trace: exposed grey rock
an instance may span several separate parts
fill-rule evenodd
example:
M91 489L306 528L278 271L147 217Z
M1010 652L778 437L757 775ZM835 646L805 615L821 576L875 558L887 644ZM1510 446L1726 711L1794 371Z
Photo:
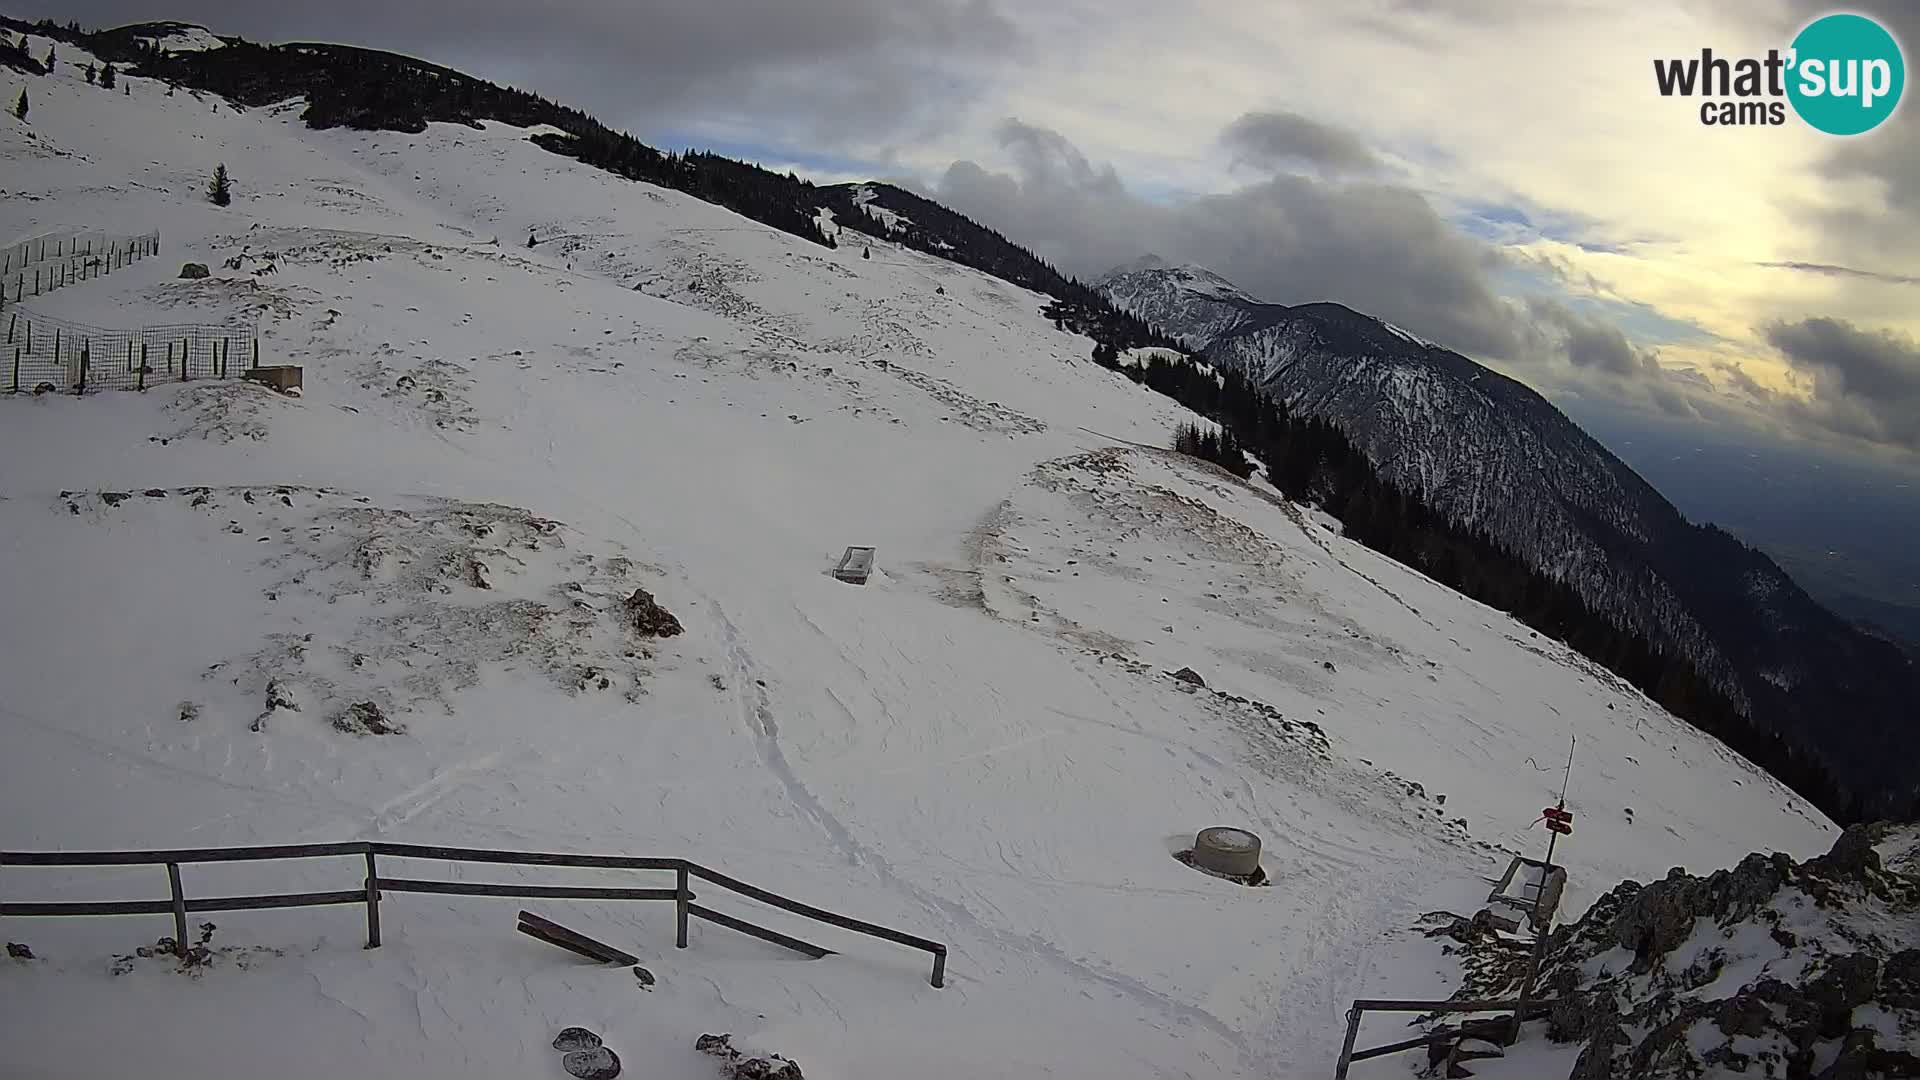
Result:
M1888 958L1882 970L1879 996L1883 1004L1890 1008L1910 1009L1920 1013L1920 949L1907 949L1896 953Z
M12 959L26 961L35 959L34 955L29 947L23 943L9 942L5 946L8 957Z
M637 589L622 603L627 619L627 624L638 634L645 637L670 637L683 633L683 627L674 615L656 602L654 596L643 589Z
M1172 677L1179 681L1203 688L1207 685L1202 677L1190 667L1184 667L1173 673Z
M344 713L334 721L334 726L341 731L354 734L385 735L397 733L400 729L392 723L376 702L367 701L351 704Z
M562 1061L563 1070L579 1080L613 1080L621 1074L622 1068L621 1061L615 1052L603 1046L574 1051L565 1054Z
M552 1043L554 1049L567 1053L599 1048L602 1044L602 1039L597 1033L582 1027L567 1027L557 1034Z
M1799 865L1783 854L1751 854L1734 868L1696 877L1678 869L1650 885L1627 881L1604 894L1577 923L1557 929L1549 939L1540 983L1549 1001L1547 1034L1556 1041L1586 1043L1570 1074L1576 1080L1651 1080L1748 1075L1804 1080L1860 1080L1920 1075L1920 1062L1907 1047L1876 1045L1873 1030L1920 1031L1920 949L1892 950L1908 940L1900 927L1920 924L1920 878L1883 865L1873 846L1892 835L1885 827L1847 829L1830 852ZM1512 996L1519 980L1501 942L1457 918L1452 925L1466 977L1463 996L1492 998ZM1757 971L1754 961L1775 961L1781 950L1789 956L1768 969L1794 979L1749 974L1738 984L1731 973ZM1608 954L1621 947L1634 953L1626 973ZM1853 1026L1862 1009L1877 1009L1872 1030ZM1678 949L1690 958L1683 966L1672 959ZM1793 931L1782 924L1791 911Z
M1879 960L1867 954L1857 952L1835 958L1823 973L1807 985L1805 992L1807 999L1820 1010L1822 1034L1833 1038L1842 1035L1851 1028L1852 1010L1872 1000L1879 982L1881 965Z
M179 278L190 280L204 279L210 277L210 270L207 265L196 263L185 263L180 271Z

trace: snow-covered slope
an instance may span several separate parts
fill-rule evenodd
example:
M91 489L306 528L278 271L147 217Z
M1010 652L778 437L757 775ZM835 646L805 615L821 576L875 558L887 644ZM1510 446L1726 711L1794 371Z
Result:
M1914 776L1904 763L1920 750L1920 734L1909 721L1912 694L1920 691L1920 668L1895 647L1860 631L1819 606L1766 556L1716 528L1692 526L1650 485L1533 389L1384 321L1331 302L1288 306L1255 302L1207 272L1182 267L1140 266L1110 275L1099 287L1114 304L1183 338L1219 370L1242 372L1299 414L1332 421L1392 480L1455 522L1488 535L1543 573L1575 588L1588 606L1690 663L1763 732L1778 732L1801 757L1820 762L1843 789L1880 806L1904 807L1914 795Z
M553 1033L569 1023L598 1029L637 1077L712 1077L693 1040L714 1031L797 1058L810 1077L1099 1076L1323 1076L1349 997L1446 989L1406 932L1421 911L1467 903L1555 790L1576 733L1572 909L1626 876L1725 863L1756 847L1817 852L1834 830L1798 798L1559 645L1348 542L1272 494L1156 448L1187 414L1087 359L1086 340L1054 330L1036 293L886 244L826 250L680 194L618 179L532 146L521 129L435 126L421 136L304 130L296 106L244 112L127 76L128 97L90 88L62 66L35 84L31 124L0 119L0 239L63 225L163 235L163 255L27 303L24 310L99 325L212 320L238 304L262 316L262 359L306 368L301 398L231 382L0 400L0 848L197 847L367 838L694 858L788 895L949 943L948 988L927 987L922 957L736 900L726 910L841 950L812 963L712 925L675 951L668 906L549 900L528 905L635 952L660 981L653 991L512 933L513 900L388 896L382 949L364 951L354 908L225 914L196 978L133 951L170 929L165 917L0 921L35 956L0 965L0 1072L36 1077L275 1075L558 1075ZM320 861L185 868L188 894L358 888L359 867ZM161 897L158 871L8 869L6 900ZM1214 823L1259 832L1272 885L1254 890L1196 873L1169 856ZM621 603L647 590L685 626L677 637L635 637ZM423 866L408 873L544 883L621 880L614 875ZM827 574L846 544L876 545L879 573L861 588ZM237 185L231 208L204 201L205 175L224 161ZM208 282L178 282L168 270L189 259L217 267ZM398 730L369 734L362 701Z

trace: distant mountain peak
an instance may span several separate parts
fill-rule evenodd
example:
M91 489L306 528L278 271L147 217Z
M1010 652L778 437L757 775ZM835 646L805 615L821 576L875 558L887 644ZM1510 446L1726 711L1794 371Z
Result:
M1188 293L1212 298L1256 303L1260 302L1222 275L1204 266L1194 263L1173 263L1154 253L1150 253L1112 270L1095 281L1096 286L1105 289L1117 282L1136 277L1157 279L1177 286Z

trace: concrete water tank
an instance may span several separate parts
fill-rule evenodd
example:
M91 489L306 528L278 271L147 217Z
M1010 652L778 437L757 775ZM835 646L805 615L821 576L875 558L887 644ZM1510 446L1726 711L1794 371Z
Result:
M1251 875L1260 867L1260 842L1258 837L1247 831L1230 827L1209 827L1196 834L1192 857L1196 866L1219 873L1243 877Z

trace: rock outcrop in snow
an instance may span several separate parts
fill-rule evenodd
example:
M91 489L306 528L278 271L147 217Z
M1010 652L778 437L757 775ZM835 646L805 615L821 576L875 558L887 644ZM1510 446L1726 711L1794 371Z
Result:
M1698 877L1677 868L1653 883L1625 882L1601 897L1581 919L1550 936L1541 983L1555 1004L1544 1030L1553 1041L1581 1045L1570 1080L1758 1076L1829 1080L1920 1075L1920 860L1920 827L1857 826L1843 833L1829 853L1798 863L1786 854L1752 854L1733 868ZM1468 997L1512 996L1525 958L1493 933L1468 934Z

